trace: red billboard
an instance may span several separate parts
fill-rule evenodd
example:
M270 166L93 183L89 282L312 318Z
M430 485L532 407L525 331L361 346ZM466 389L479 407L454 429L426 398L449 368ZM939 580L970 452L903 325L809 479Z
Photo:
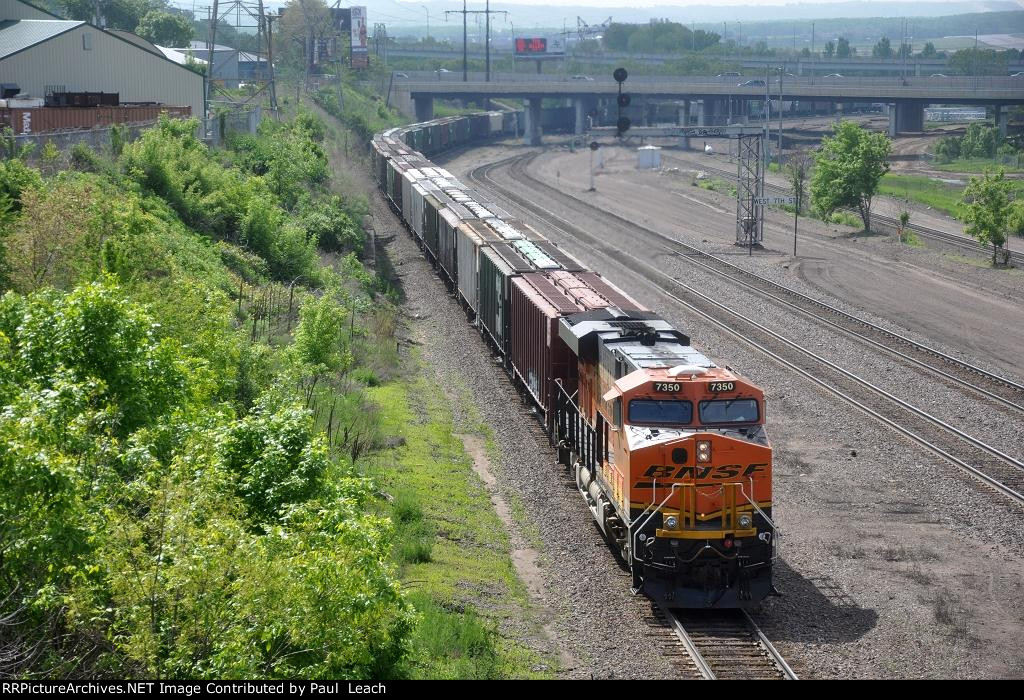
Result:
M515 43L515 53L519 55L547 54L547 38L516 38Z

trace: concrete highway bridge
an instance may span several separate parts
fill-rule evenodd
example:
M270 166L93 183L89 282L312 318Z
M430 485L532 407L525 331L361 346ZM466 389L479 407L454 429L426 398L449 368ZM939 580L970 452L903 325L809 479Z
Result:
M923 131L925 105L979 105L993 108L999 128L1006 133L1008 105L1024 105L1024 77L849 77L783 76L780 89L778 74L766 80L762 77L639 76L629 78L623 87L636 105L650 105L659 102L673 102L678 104L678 124L713 127L744 120L752 103L763 104L766 98L772 100L841 104L864 103L888 105L891 133ZM432 118L434 99L455 99L480 102L489 98L517 98L525 101L524 139L528 143L539 143L543 100L561 100L574 107L576 133L582 133L593 110L610 104L613 110L619 85L609 76L589 78L517 73L492 75L489 83L481 73L470 73L463 82L461 72L414 72L396 75L392 83L392 95L397 104L423 121Z
M822 75L836 73L844 75L858 75L863 73L916 76L923 77L938 73L947 74L951 72L948 58L881 58L867 57L829 58L822 56L763 57L734 55L709 55L708 57L726 64L741 66L746 71L763 72L766 67L776 69L782 65L785 71L797 75ZM591 54L579 52L573 54L570 49L567 60L593 64L616 66L625 62L658 66L684 57L677 54L657 54L608 52ZM423 59L428 66L443 61L462 60L462 48L431 48L411 46L394 46L387 49L387 57L397 57ZM491 53L492 60L506 59L513 55L508 48L498 48L492 42ZM485 61L485 53L477 47L471 47L467 55L469 60ZM1024 71L1024 60L1008 64L1007 74ZM543 69L553 73L559 70L561 61L552 60L550 66Z

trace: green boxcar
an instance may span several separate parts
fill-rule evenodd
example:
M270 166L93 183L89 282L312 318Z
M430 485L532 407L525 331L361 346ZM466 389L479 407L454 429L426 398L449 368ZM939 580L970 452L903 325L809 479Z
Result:
M492 343L499 353L505 356L508 346L510 281L514 277L533 269L526 261L513 255L503 255L494 249L498 246L480 248L479 255L479 303L478 318L483 333Z

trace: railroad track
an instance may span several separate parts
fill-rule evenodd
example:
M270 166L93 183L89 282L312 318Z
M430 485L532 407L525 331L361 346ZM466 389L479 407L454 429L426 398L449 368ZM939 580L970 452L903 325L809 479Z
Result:
M938 242L956 246L962 249L988 256L992 251L975 240L966 236L913 223L909 223L906 228L915 233ZM676 158L671 159L726 178L734 181L738 178L735 173L711 165L697 164ZM894 231L898 230L899 222L897 218L875 213L871 217L874 222L878 222ZM766 193L771 192L790 196L793 192L787 187L765 182ZM1018 265L1024 264L1024 252L1010 251L1010 261Z
M663 248L712 273L726 278L834 329L853 336L871 346L888 352L901 359L929 371L947 381L966 389L1015 412L1024 413L1024 385L952 356L776 282L687 243L639 225L620 215L598 208L602 216L615 221L617 225L633 230L636 234L658 239ZM525 159L512 165L516 178L528 180L531 185L567 197L594 209L592 204L561 192L528 174ZM940 362L945 369L935 365Z
M625 250L613 247L568 220L525 196L521 190L514 190L499 183L491 175L496 168L511 167L513 177L534 190L577 208L582 204L592 211L591 205L524 175L527 163L535 154L510 158L473 169L469 177L543 220L547 226L560 231L607 259L657 284L668 297L739 340L754 347L773 359L975 477L1014 502L1024 505L1024 463L893 395L881 387L849 371L692 287L677 280ZM649 238L661 235L630 223L628 227L613 219L613 223L625 231ZM794 353L813 362L816 367L813 371L790 359ZM671 293L672 288L686 293L686 299Z
M654 607L650 623L660 625L670 630L679 644L675 655L685 654L685 668L699 678L707 680L798 680L797 676L782 656L744 610L696 610Z

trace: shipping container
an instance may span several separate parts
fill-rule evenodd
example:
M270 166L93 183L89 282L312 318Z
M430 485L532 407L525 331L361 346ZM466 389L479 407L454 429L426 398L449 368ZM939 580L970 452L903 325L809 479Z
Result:
M511 322L509 349L510 363L514 374L542 410L547 412L551 404L552 387L555 379L560 379L570 392L574 391L577 374L577 360L558 333L558 322L561 317L583 310L540 273L526 273L512 279L510 300Z
M402 174L401 188L402 190L402 214L408 226L412 227L413 217L411 213L411 208L413 200L412 191L412 187L421 177L420 171L414 167L408 167Z
M493 230L481 221L469 220L460 225L457 234L457 262L458 274L457 283L458 297L468 311L471 318L475 317L479 303L478 287L479 283L479 257L481 248L501 240Z
M412 186L411 193L411 200L407 209L407 222L415 235L419 239L423 239L424 209L424 198L427 192L419 182Z
M590 271L583 271L574 275L598 294L611 305L627 312L635 311L646 312L650 310L629 296L616 286L606 280L597 273Z
M441 193L439 192L435 194L427 194L424 196L423 227L423 241L428 253L428 257L433 261L437 261L438 249L439 221L439 211L443 210L445 206L438 197Z
M508 338L510 281L515 276L532 270L529 264L504 244L492 244L479 250L478 269L478 319L481 330L484 335L502 355L506 355Z
M173 118L188 118L191 114L191 106L154 105L135 105L84 107L8 107L0 108L0 127L8 127L16 134L39 134L59 131L84 130L116 124L145 124L154 122L164 113Z
M488 219L487 222L504 240L529 240L534 241L547 240L544 236L521 220L511 218L506 219Z
M440 212L438 232L438 260L441 270L441 276L451 282L451 288L455 288L458 273L457 264L457 231L460 224L464 221L474 218L469 210L457 203L452 203Z
M488 114L489 122L489 131L492 136L501 134L503 130L503 116L502 112L491 112Z

